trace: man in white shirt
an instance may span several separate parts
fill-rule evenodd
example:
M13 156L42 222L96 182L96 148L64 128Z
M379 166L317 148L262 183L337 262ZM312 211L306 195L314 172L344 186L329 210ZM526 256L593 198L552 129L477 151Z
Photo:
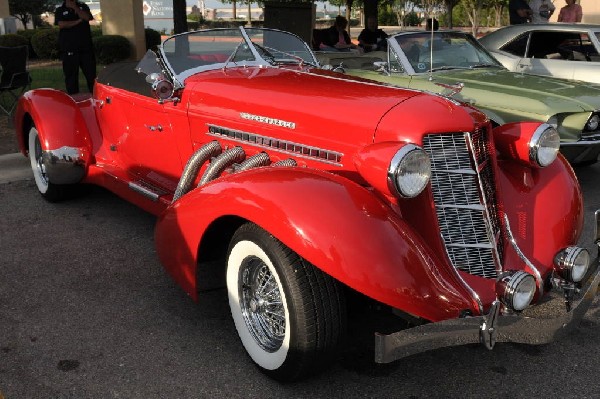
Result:
M555 12L555 6L551 0L530 0L529 5L532 11L532 15L531 20L532 23L548 23L550 16Z

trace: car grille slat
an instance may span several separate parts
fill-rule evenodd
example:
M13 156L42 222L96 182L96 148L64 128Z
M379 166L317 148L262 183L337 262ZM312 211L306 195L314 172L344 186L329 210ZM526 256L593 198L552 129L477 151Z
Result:
M430 157L432 166L431 184L437 217L443 241L450 260L454 267L467 273L487 278L496 278L501 267L503 242L495 192L495 183L492 163L490 157L491 149L486 129L480 129L472 133L456 133L428 135L424 137L423 147Z

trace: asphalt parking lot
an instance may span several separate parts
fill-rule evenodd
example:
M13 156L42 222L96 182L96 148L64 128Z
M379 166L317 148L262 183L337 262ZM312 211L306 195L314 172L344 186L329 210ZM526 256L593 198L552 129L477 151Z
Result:
M195 304L174 284L158 262L153 245L154 217L102 189L94 188L79 198L59 204L46 203L38 194L27 170L27 161L18 159L25 168L24 176L5 178L0 187L0 398L222 398L311 398L356 397L433 398L517 398L522 397L577 398L596 398L600 387L597 372L600 365L600 307L596 302L579 329L565 340L540 347L500 344L491 352L476 345L434 351L413 356L389 365L374 365L364 347L345 350L335 365L324 373L304 382L282 385L266 378L250 363L239 342L230 319L224 289L204 292L200 303ZM600 164L576 170L584 190L586 225L580 243L593 250L591 216L600 206ZM6 156L0 156L0 178L7 173Z

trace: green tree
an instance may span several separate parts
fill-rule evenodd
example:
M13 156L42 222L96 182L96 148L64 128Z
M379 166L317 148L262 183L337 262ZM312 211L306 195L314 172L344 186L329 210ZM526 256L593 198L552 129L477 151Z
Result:
M489 0L489 4L490 8L492 8L494 12L494 22L495 20L494 26L498 27L502 26L502 17L504 13L504 9L508 9L508 0Z
M453 21L452 16L453 8L461 1L459 0L443 0L443 3L445 7L446 11L447 24L448 28L452 29L453 27ZM498 0L501 1L503 0Z
M490 0L461 0L461 2L464 7L471 25L472 31L473 36L477 37L477 34L480 26L482 9L489 6Z
M60 4L62 0L9 0L9 8L10 14L20 20L27 30L27 25L29 21L34 21L34 28L36 28L38 19L32 17L38 16L46 12L54 12L56 6Z
M402 30L407 24L408 16L413 14L416 7L420 5L420 2L416 1L408 0L395 0L391 2L391 6L397 17L398 23Z

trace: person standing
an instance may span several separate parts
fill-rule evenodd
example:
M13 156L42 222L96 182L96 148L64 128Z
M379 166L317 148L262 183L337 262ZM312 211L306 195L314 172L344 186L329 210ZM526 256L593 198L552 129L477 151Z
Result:
M530 0L529 5L532 11L531 22L534 23L548 23L551 16L555 12L555 7L551 0Z
M509 0L509 19L511 25L528 23L530 20L532 14L532 10L528 4L525 0Z
M565 22L576 23L581 22L582 18L582 9L581 5L575 3L575 0L566 0L566 6L562 7L559 14L558 18L558 22Z
M59 28L59 45L61 52L66 89L68 94L75 94L79 92L79 68L81 68L87 82L88 91L93 92L93 86L96 75L96 61L92 42L91 31L89 21L94 20L89 8L86 4L75 0L66 0L55 10L55 23Z

